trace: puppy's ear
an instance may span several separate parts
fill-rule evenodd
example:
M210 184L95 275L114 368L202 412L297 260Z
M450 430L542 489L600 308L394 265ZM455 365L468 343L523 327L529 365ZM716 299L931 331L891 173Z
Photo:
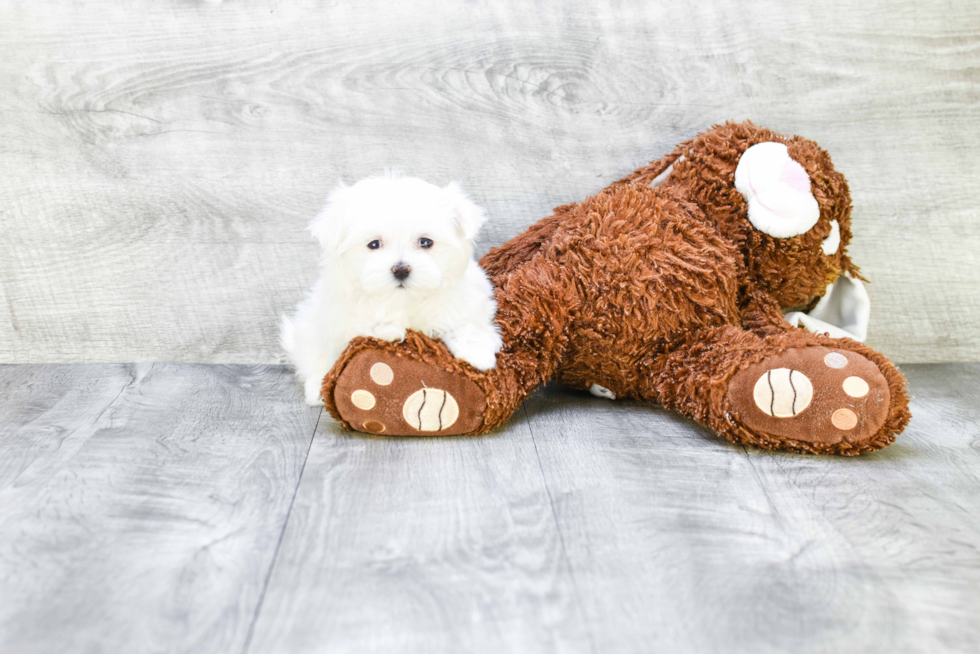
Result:
M326 204L310 224L309 229L311 233L319 242L324 251L334 255L339 254L351 223L348 214L348 203L346 198L348 187L341 181L338 186L331 191Z
M444 189L450 200L456 226L461 236L468 241L473 241L482 225L486 222L487 218L483 210L469 199L456 182L451 182Z

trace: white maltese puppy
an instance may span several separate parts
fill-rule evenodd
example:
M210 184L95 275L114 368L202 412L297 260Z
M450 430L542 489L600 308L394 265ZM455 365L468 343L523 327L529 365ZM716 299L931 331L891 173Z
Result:
M370 336L389 341L404 340L408 328L442 340L454 356L483 371L494 367L502 341L493 320L496 309L491 283L473 258L473 239L486 219L482 210L467 198L455 182L441 188L416 178L389 175L367 178L349 187L342 185L331 193L327 205L309 226L322 248L320 277L307 298L298 305L295 318L283 317L281 342L304 385L305 400L310 405L320 404L321 381L354 336Z

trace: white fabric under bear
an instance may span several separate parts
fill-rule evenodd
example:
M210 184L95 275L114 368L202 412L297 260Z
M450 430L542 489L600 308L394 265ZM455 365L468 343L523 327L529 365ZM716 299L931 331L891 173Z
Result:
M614 400L617 399L615 394L610 390L598 384L592 383L588 391L595 396L606 399Z
M811 332L825 334L833 338L847 337L862 342L866 339L870 315L870 299L864 284L846 273L834 283L830 285L824 295L810 312L791 311L783 315L791 325L804 328Z
M822 250L825 255L832 256L838 251L841 241L839 222L836 219L831 222L831 232L824 240L822 244Z
M782 143L764 142L750 147L742 154L735 172L735 186L748 203L748 218L755 228L775 238L789 238L806 232L816 224L819 218L819 206L810 189L810 180L804 168L790 157L786 146Z

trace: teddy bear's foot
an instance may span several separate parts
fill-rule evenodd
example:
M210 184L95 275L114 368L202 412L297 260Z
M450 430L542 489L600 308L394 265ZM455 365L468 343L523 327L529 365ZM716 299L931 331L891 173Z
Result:
M367 349L359 352L345 365L333 388L334 405L341 418L353 429L376 434L404 436L455 435L475 432L482 424L486 400L483 391L471 380L437 365L381 350Z
M748 367L734 376L728 387L733 419L776 447L779 441L795 441L797 446L788 448L824 453L855 454L879 449L889 444L894 438L881 432L889 413L891 397L888 383L878 366L860 354L843 349L813 346L786 350Z

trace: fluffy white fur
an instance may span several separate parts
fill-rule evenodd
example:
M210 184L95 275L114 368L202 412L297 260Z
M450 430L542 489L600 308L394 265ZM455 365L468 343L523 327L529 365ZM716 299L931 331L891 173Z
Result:
M491 282L473 258L473 241L486 216L454 182L442 188L419 179L390 175L368 178L348 187L343 185L332 191L327 204L309 228L322 247L320 277L305 300L299 304L294 318L283 316L281 341L303 384L307 404L319 404L322 379L354 336L371 336L390 341L403 340L409 328L442 340L455 356L482 370L493 368L502 342L493 320L496 309ZM397 266L409 266L412 270L403 280L394 276Z

